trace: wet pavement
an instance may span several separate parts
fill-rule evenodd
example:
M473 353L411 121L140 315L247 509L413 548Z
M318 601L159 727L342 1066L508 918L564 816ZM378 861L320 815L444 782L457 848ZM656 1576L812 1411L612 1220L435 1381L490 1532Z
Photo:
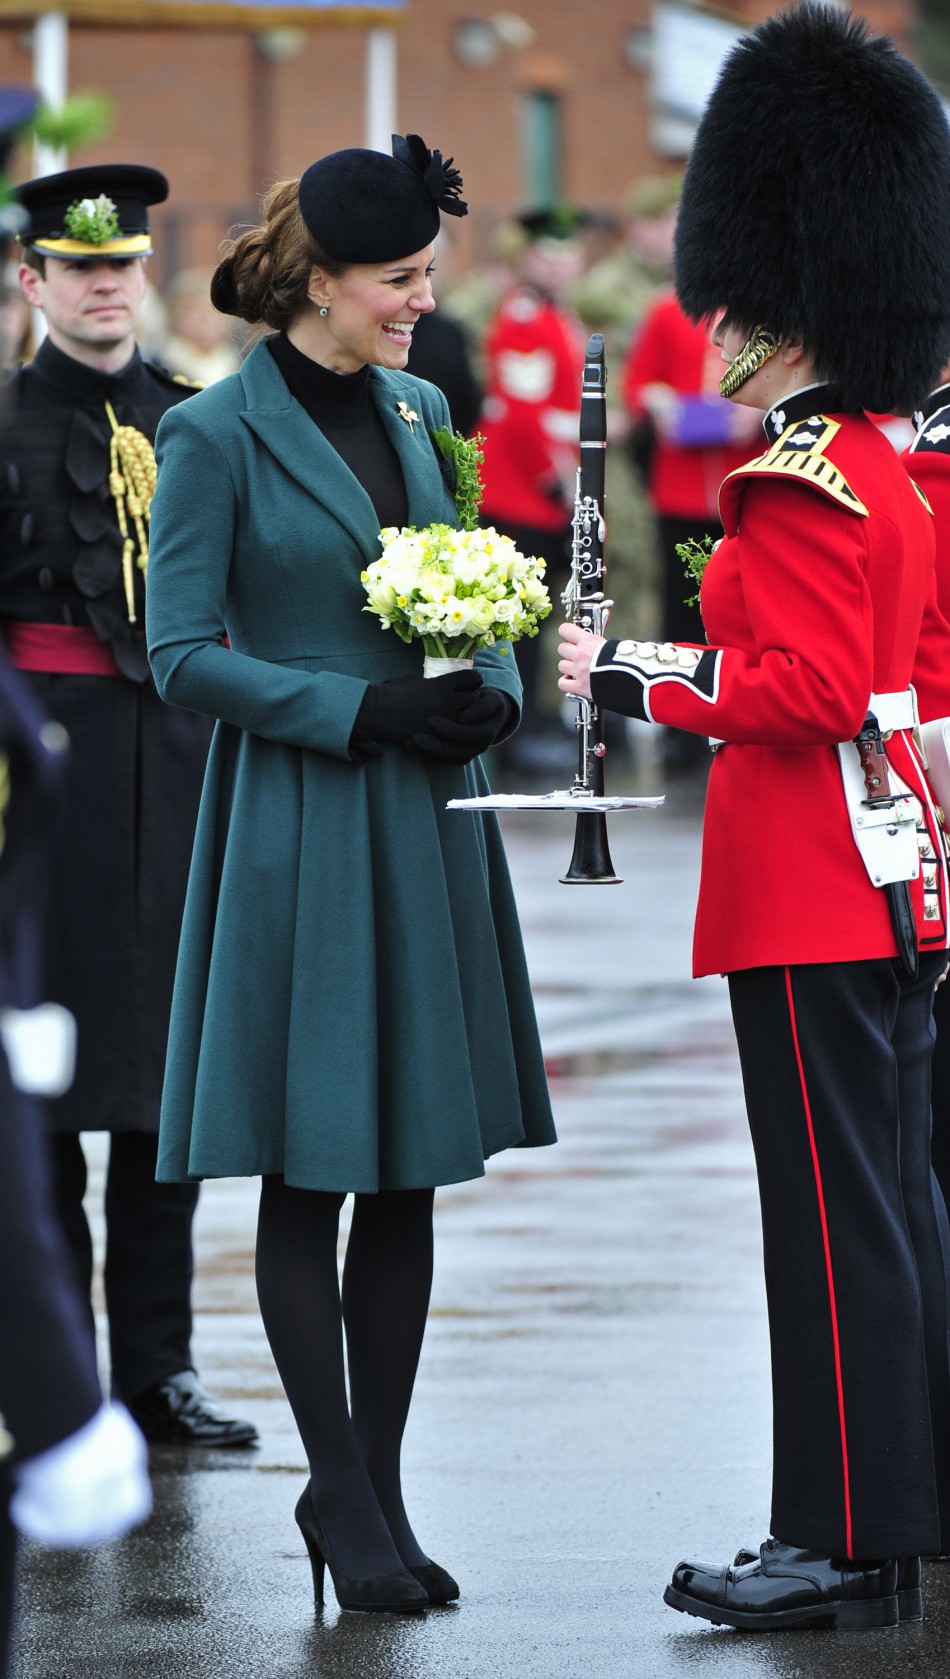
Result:
M720 1560L767 1534L770 1430L766 1325L755 1186L723 981L689 979L690 935L699 857L699 797L672 796L666 810L611 819L611 846L623 887L568 889L556 883L569 861L574 824L565 816L504 818L562 1141L553 1149L506 1153L491 1163L485 1180L439 1192L434 1303L404 1455L408 1506L419 1537L463 1585L461 1604L414 1618L357 1615L314 1611L309 1568L292 1514L307 1468L256 1314L252 1254L257 1185L239 1180L206 1185L199 1210L196 1355L207 1386L260 1425L262 1449L243 1453L152 1451L157 1509L144 1530L97 1552L70 1555L27 1548L16 1679L571 1679L678 1679L707 1674L717 1679L944 1679L950 1665L950 1563L927 1568L925 1623L877 1632L749 1635L710 1628L664 1607L662 1589L683 1554Z

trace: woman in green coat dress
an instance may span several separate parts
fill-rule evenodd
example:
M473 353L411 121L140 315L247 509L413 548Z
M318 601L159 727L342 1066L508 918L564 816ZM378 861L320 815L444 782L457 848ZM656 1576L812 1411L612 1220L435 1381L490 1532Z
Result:
M417 1542L403 1506L398 1460L430 1298L434 1187L479 1176L494 1151L555 1140L521 937L495 819L445 812L447 799L486 790L477 755L517 726L521 688L510 648L480 650L473 669L425 680L422 643L403 644L367 612L360 574L379 553L380 527L458 522L450 483L431 433L449 420L442 392L403 373L416 320L434 307L429 280L440 209L464 214L458 174L416 136L394 137L394 156L356 149L331 154L267 195L263 225L237 238L214 276L216 306L275 332L257 343L241 370L170 413L158 432L159 485L152 506L148 631L152 667L164 698L217 718L199 820L177 974L163 1105L159 1178L262 1175L256 1278L265 1329L308 1455L312 1477L297 1507L320 1602L325 1563L343 1607L410 1610L458 1596L458 1587ZM356 1195L340 1295L336 1258L339 1210L348 1191Z

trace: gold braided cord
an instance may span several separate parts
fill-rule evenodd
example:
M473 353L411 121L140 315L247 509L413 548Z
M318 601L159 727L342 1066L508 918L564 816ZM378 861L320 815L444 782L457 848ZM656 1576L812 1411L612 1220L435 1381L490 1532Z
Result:
M122 568L129 622L136 622L134 592L134 565L147 575L150 506L156 483L156 465L153 447L148 438L134 427L119 424L111 404L106 400L105 407L111 426L109 488L115 502L120 533L123 541ZM130 534L130 517L135 535Z
M729 398L778 351L782 339L761 326L756 326L744 345L720 381L720 393L725 398Z

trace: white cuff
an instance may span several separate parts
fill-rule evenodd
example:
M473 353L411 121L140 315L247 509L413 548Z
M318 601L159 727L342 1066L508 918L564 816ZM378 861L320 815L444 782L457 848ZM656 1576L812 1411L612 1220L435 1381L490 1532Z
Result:
M145 1441L124 1406L111 1401L103 1405L87 1424L54 1446L17 1466L14 1471L15 1489L10 1505L10 1519L21 1533L44 1544L60 1546L90 1546L122 1535L148 1518L152 1504Z

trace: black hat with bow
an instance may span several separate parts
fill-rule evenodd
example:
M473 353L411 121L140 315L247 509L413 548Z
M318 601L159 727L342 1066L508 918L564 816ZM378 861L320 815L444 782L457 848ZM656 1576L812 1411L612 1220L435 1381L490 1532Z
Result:
M950 126L934 90L888 38L872 36L866 23L835 6L803 1L760 25L731 50L702 119L685 177L676 237L675 282L681 305L692 319L714 318L722 309L739 330L765 329L774 338L801 336L822 378L834 382L845 407L909 413L933 386L950 354Z
M461 198L462 178L451 157L444 160L440 151L430 151L419 135L392 136L392 155L360 147L334 152L310 165L299 184L299 206L304 223L324 254L342 263L383 263L396 261L421 250L433 241L440 228L440 211L459 217L467 214L467 205Z

